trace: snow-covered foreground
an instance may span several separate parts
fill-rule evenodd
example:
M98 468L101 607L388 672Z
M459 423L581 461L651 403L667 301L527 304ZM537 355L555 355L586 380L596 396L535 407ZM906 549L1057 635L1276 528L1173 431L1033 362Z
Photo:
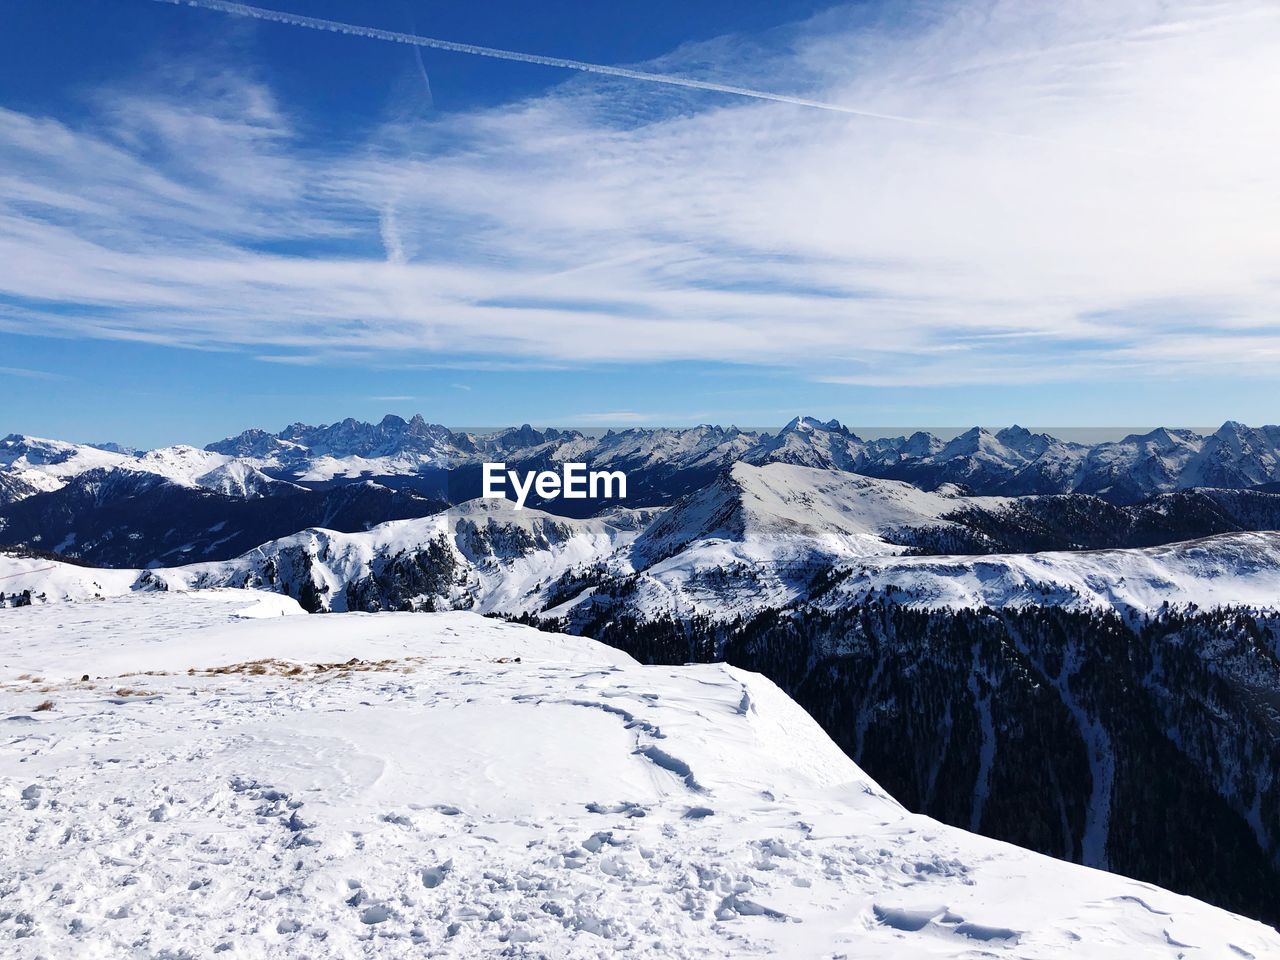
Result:
M847 759L808 716L762 677L724 666L646 667L587 639L541 633L464 613L300 616L289 599L242 591L128 595L2 611L0 626L0 954L19 957L390 956L664 957L1268 957L1280 955L1280 935L1269 928L1151 886L1051 860L908 814Z

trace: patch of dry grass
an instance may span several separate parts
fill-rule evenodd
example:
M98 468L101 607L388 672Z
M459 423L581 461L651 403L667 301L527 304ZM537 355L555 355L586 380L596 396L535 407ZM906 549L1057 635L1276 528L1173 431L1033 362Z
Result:
M266 675L292 678L341 677L357 672L395 671L408 673L414 671L419 664L426 662L426 658L420 657L363 660L354 657L344 662L326 662L303 664L271 658L200 669L192 668L187 671L188 676L209 676L232 675L262 676Z

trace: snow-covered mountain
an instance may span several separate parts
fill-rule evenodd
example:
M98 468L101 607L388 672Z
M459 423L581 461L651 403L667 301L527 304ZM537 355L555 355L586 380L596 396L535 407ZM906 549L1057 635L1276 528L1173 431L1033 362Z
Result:
M26 436L11 435L0 441L0 508L31 496L58 491L73 480L89 472L120 471L128 475L146 474L186 487L209 489L230 496L250 498L300 490L298 486L273 479L252 463L189 446L180 445L139 453L105 449L101 446L69 443Z
M73 477L89 470L115 467L128 461L130 457L90 446L11 434L0 440L0 507L32 495L58 489Z
M1237 422L1229 422L1204 440L1199 450L1182 471L1181 485L1232 488L1239 488L1275 482L1280 471L1280 427L1270 426L1254 429Z
M1239 502L1234 491L1171 495L1181 500L1138 510L1075 497L1000 498L963 496L948 488L926 493L906 483L781 464L753 467L741 463L658 517L616 561L600 565L590 591L556 613L580 625L621 614L636 619L747 616L823 593L834 605L894 589L903 603L947 607L1005 607L1041 603L1076 608L1111 607L1147 611L1169 604L1280 606L1280 513L1270 494L1254 494ZM1155 548L1001 553L1005 541L1035 536L1039 530L1051 541L1066 536L1127 541L1154 538L1163 545ZM1260 525L1264 532L1223 533L1189 542L1169 542L1175 530L1214 531L1231 515L1249 530ZM934 545L955 542L969 548L964 556L947 556ZM1099 531L1078 520L1081 511L1098 513ZM1254 514L1261 499L1264 515Z
M1020 494L1065 492L1074 488L1080 464L1090 448L1013 426L994 433L975 427L946 442L922 431L903 437L862 440L837 421L822 422L806 416L794 419L775 436L766 438L745 458L756 464L775 462L855 472L877 477L904 480L930 490L948 484L962 484L974 492Z
M156 571L153 576L172 585L199 587L235 585L277 590L296 596L309 610L349 610L465 609L513 614L541 612L558 580L572 571L591 569L631 541L650 518L645 512L623 510L600 518L573 520L530 510L516 511L508 500L474 501L427 518L385 523L365 532L343 534L316 528L268 543L235 560Z
M114 471L82 475L58 495L103 499L108 506L95 513L76 503L64 507L64 514L99 518L89 537L77 541L52 517L36 511L43 498L16 505L7 529L29 542L38 528L52 531L37 547L82 549L91 556L127 557L134 541L118 486L127 481L173 498L192 525L169 529L170 551L146 566L176 586L252 586L289 593L311 609L343 611L463 607L502 613L565 616L580 628L605 615L733 618L807 599L820 588L834 603L896 589L905 603L927 606L1016 606L1042 602L1074 608L1112 607L1151 611L1167 603L1270 605L1280 533L1246 531L1280 529L1280 496L1240 491L1199 491L1165 495L1142 507L1119 507L1080 495L1013 498L965 496L952 486L924 492L908 483L778 463L758 467L738 463L668 509L619 510L594 518L566 518L496 500L475 500L443 511L427 500L416 517L361 528L360 520L387 508L387 498L412 496L371 485L333 488L265 501L235 501L204 490L193 491L151 475ZM300 506L283 524L287 529L326 505L346 531L322 523L260 544L258 538L290 503ZM239 544L241 555L199 564L202 555ZM373 499L373 506L337 503L355 491Z
M633 554L636 568L643 569L699 541L730 542L767 551L769 556L792 552L786 544L799 543L801 552L845 556L903 552L889 542L895 534L910 529L959 526L943 518L961 510L999 510L1009 502L1001 499L964 497L951 488L928 492L901 482L876 479L833 470L771 462L762 468L740 463L723 472L712 484L683 499L649 528L637 542Z
M872 476L904 480L930 490L945 484L961 484L974 493L1011 496L1076 492L1098 495L1117 503L1134 503L1158 493L1197 487L1246 488L1280 479L1280 427L1254 428L1230 421L1208 437L1188 430L1161 429L1091 446L1069 442L1014 426L993 432L976 427L946 442L921 432L908 437L863 441L836 421L823 422L800 416L775 436L766 438L743 458L752 463L780 462L856 472Z
M855 471L866 458L867 444L834 419L824 422L803 416L795 418L774 436L764 438L744 458L750 463L776 462L825 469Z
M597 518L569 519L527 509L517 512L508 500L478 500L421 518L385 522L365 531L347 532L315 527L259 545L232 560L140 569L99 570L44 558L0 553L1 588L14 593L29 589L52 600L89 598L139 590L179 590L220 587L260 589L290 595L312 611L440 609L456 608L508 614L541 613L564 588L563 580L585 575L618 556L651 521L654 511L620 510Z
M0 855L11 870L0 890L0 930L15 958L103 955L332 957L511 956L682 958L777 956L1096 958L1267 957L1280 954L1280 936L1268 927L1154 886L1065 863L910 814L850 760L806 714L764 677L722 664L648 668L603 645L463 614L291 617L240 590L146 595L6 612L21 625L0 655L0 700L8 734L0 743Z

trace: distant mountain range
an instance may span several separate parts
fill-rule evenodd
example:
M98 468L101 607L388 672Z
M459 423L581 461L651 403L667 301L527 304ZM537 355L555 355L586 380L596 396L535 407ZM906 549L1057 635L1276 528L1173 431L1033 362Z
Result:
M356 531L386 520L428 515L442 503L462 503L479 495L482 463L501 460L520 470L549 469L570 461L628 473L628 507L664 506L706 487L733 464L788 464L906 482L922 490L982 496L1085 494L1119 507L1141 504L1158 495L1202 489L1275 491L1280 479L1280 427L1251 428L1231 421L1210 435L1168 428L1088 446L1013 427L992 432L976 427L946 442L929 434L865 441L835 421L798 417L774 434L703 425L678 429L627 429L589 437L577 431L521 427L480 434L453 431L422 419L388 416L375 425L349 419L325 427L294 424L275 434L254 428L201 449L180 445L139 453L106 444L96 446L12 435L0 441L0 541L58 550L101 564L133 565L170 564L179 559L226 559L256 536L260 542L315 524ZM598 512L602 505L589 501L539 502L535 496L529 503L574 517ZM379 493L319 494L352 484L377 485ZM1169 540L1139 532L1121 545L1147 545ZM1252 528L1237 517L1207 532ZM1158 527L1162 505L1155 504L1144 522ZM1194 528L1174 519L1174 539ZM1059 543L1042 539L1026 549L1047 549ZM363 503L355 510L333 504L334 499ZM270 499L272 506L245 507L247 501ZM106 542L124 536L129 545ZM962 549L981 549L971 540Z
M1013 426L993 433L977 426L947 441L922 432L898 438L861 439L839 423L798 416L776 433L747 432L733 427L635 428L590 437L574 430L534 429L528 425L482 434L453 431L417 416L409 420L389 415L376 424L352 420L316 427L298 423L273 434L256 428L200 449L179 445L136 454L111 444L89 445L11 435L0 441L0 485L5 503L57 488L88 469L128 469L236 496L268 495L272 481L308 486L373 479L396 485L437 484L437 493L448 493L448 475L495 459L530 468L543 464L582 462L637 474L636 506L669 501L735 461L757 464L779 462L907 481L926 490L954 483L977 495L1016 495L1085 492L1118 503L1133 503L1157 493L1197 487L1245 488L1280 481L1280 426L1253 428L1231 421L1209 435L1164 428L1090 446Z
M376 425L350 420L322 428L295 424L274 435L255 429L208 446L208 451L243 460L274 477L312 483L360 477L429 477L440 471L463 471L484 461L500 459L529 468L574 461L626 471L636 476L634 504L660 504L699 486L730 463L787 463L906 481L927 490L958 483L974 494L1007 495L1087 492L1117 503L1136 503L1153 494L1196 487L1244 488L1280 480L1280 426L1253 428L1230 421L1208 436L1185 430L1162 429L1094 445L1069 442L1014 426L994 433L976 427L946 442L923 431L904 437L863 440L837 422L798 416L775 435L707 425L680 429L628 429L593 438L571 430L537 430L527 425L483 435L454 432L416 417L408 421L390 415Z

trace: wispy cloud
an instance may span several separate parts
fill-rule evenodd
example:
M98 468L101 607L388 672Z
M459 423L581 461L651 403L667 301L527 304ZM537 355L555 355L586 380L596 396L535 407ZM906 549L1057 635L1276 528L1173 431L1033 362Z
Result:
M1051 4L974 0L836 11L768 36L690 45L645 68L728 82L744 77L803 98L862 105L892 116L948 118L945 127L904 124L685 90L670 95L614 77L580 77L539 98L471 113L386 122L368 142L345 148L309 141L266 85L228 70L185 69L163 94L118 91L102 97L93 121L72 123L0 109L0 329L249 350L284 364L342 357L352 362L486 370L697 359L800 368L816 379L865 385L1006 383L1229 370L1271 376L1280 347L1280 249L1279 79L1280 11L1270 0L1140 0Z
M0 366L0 376L7 376L28 379L49 381L66 380L65 376L52 372L18 367Z

